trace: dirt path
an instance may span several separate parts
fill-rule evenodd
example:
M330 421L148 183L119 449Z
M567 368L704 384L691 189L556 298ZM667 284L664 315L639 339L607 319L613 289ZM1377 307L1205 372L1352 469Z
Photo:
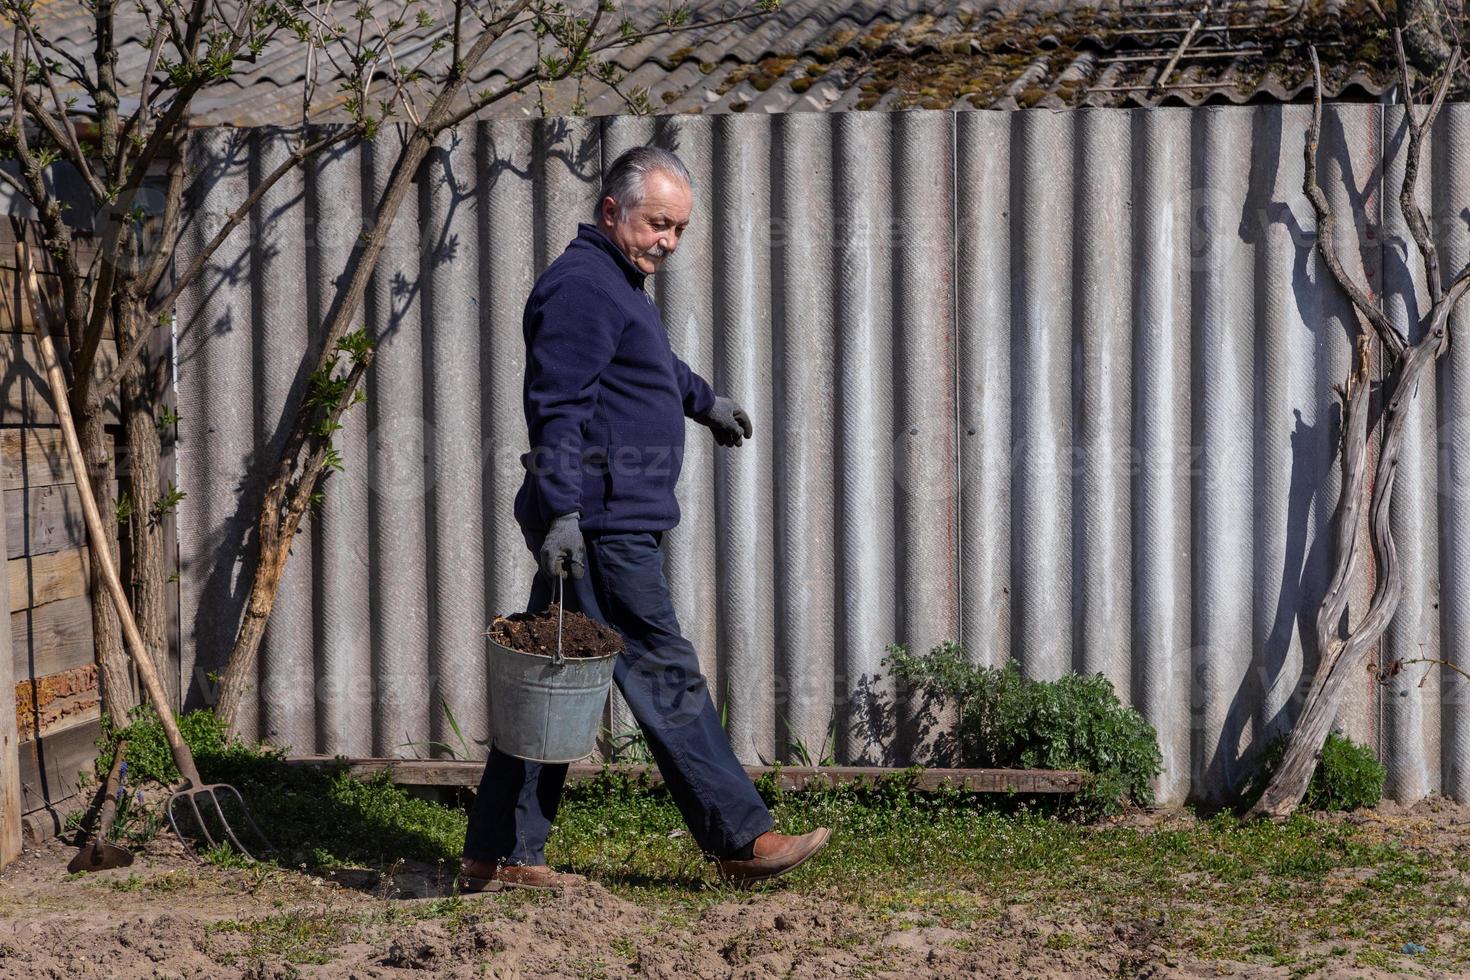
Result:
M392 877L369 871L340 873L329 878L274 869L219 868L192 861L163 837L130 868L71 879L64 870L73 850L57 842L29 854L0 874L0 978L309 977L689 977L1010 976L1290 977L1290 968L1194 962L1171 955L1157 939L1163 924L1138 920L1100 924L1040 921L1019 907L997 909L995 918L966 930L949 929L914 912L881 912L828 897L779 891L695 895L686 903L637 904L597 885L557 898L520 892L465 899L447 897L447 879L436 868L402 865ZM1396 974L1353 966L1346 958L1330 957L1320 976L1384 977Z

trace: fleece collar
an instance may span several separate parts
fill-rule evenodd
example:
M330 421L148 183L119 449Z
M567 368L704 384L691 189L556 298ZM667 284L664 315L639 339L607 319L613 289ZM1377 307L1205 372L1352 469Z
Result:
M579 223L577 239L597 248L611 256L634 288L642 290L647 277L596 225L589 223Z

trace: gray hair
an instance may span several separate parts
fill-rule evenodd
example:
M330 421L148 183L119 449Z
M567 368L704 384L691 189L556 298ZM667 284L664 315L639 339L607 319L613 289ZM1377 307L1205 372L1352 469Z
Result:
M634 147L624 152L614 161L605 178L595 205L594 220L601 221L603 203L608 196L624 207L634 206L642 200L648 177L654 173L662 173L681 182L692 190L692 180L684 163L673 152L651 145Z

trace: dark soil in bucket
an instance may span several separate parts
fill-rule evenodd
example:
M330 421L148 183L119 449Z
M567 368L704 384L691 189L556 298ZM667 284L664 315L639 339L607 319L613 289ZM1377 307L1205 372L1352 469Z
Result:
M497 617L485 632L495 641L511 649L528 653L552 656L556 650L559 607L554 602L548 610L534 613L524 612ZM567 611L562 624L562 656L569 658L593 658L619 653L625 648L621 635L616 631L578 612Z

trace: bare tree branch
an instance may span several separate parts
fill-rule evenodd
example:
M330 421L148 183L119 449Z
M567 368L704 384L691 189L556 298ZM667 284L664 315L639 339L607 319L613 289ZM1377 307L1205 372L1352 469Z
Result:
M21 100L28 118L34 121L46 135L61 150L62 158L72 165L87 186L89 193L99 202L106 199L107 194L86 159L69 118L56 115L29 91L23 91Z
M319 475L328 449L332 423L355 397L365 364L360 361L348 375L348 383L323 420L319 407L302 400L265 492L257 524L258 556L248 575L250 586L246 609L221 680L215 714L228 726L233 726L254 672L261 639L278 590L280 576L299 516ZM436 136L450 125L451 110L475 66L529 4L531 0L517 0L474 42L461 64L452 65L435 100L421 124L410 132L373 210L375 225L363 233L349 260L347 275L326 319L316 373L332 372L347 327L360 305L378 259L389 238L392 222Z
M536 68L496 91L483 93L471 99L468 105L450 114L443 125L445 129L452 128L488 106L524 89L534 82L544 78L538 64ZM558 80L566 77L578 69L588 52L591 41L594 37L604 11L600 3L588 29L580 40L576 42L565 69L550 80Z
M167 32L162 22L155 26L149 49L149 57L140 81L139 106L123 124L119 136L119 154L114 176L115 181L119 178L126 165L131 135L135 129L139 131L144 129L151 117L152 103L163 85L151 87L150 83L158 62Z
M52 74L46 52L47 45L38 37L31 19L29 8L12 0L8 0L2 5L17 27L14 37L19 83L12 81L12 99L56 145L87 186L94 200L101 201L106 195L81 145L70 117L68 106ZM47 109L41 100L31 93L25 82L25 67L28 62L24 55L27 44L34 54L37 70L42 86L51 96L55 110Z
M130 290L130 298L136 301L144 301L153 292L172 264L178 241L187 171L187 154L185 145L177 145L169 162L162 219L156 236L158 246L148 266Z
M1446 96L1459 60L1459 48L1453 50L1428 112L1422 122L1416 118L1413 95L1401 32L1397 27L1394 34L1399 63L1408 137L1406 169L1399 196L1400 210L1425 263L1427 287L1432 302L1438 302L1444 295L1437 247L1422 211L1417 202L1416 188L1425 133L1430 130Z
M10 86L12 99L12 122L10 127L0 132L0 144L8 147L16 156L25 186L29 189L28 198L36 210L43 229L47 250L60 258L60 276L67 323L74 352L81 339L77 332L83 298L76 258L71 246L72 236L63 219L60 204L46 188L43 166L30 147L25 126L26 83L23 33L16 30L13 34Z
M1319 610L1316 625L1319 649L1327 650L1335 637L1350 598L1350 585L1360 564L1357 534L1363 499L1363 488L1367 470L1367 436L1371 382L1370 365L1370 344L1372 335L1359 332L1357 339L1357 363L1349 378L1344 399L1341 446L1342 494L1337 520L1335 553L1338 557L1333 576Z
M19 194L22 200L29 201L30 197L29 191L25 184L17 177L6 170L0 169L0 181L9 186Z
M492 93L487 91L475 96L469 104L451 114L446 121L444 128L453 128L485 107L521 91L543 77L539 71L532 70L511 83Z
M45 126L59 145L68 149L71 163L86 183L95 200L102 201L106 195L87 158L70 117L69 107L54 79L42 45L35 32L29 14L15 4L8 4L18 24L23 30L36 57L41 81L52 97L56 115L54 119L37 104L27 109L41 125Z
M1351 302L1358 315L1366 319L1387 349L1396 357L1402 354L1406 343L1386 315L1346 272L1337 253L1334 236L1336 223L1324 193L1318 182L1316 158L1320 142L1322 115L1321 97L1314 101L1313 114L1304 150L1305 164L1304 192L1312 205L1316 218L1316 239L1319 251L1330 273ZM1317 92L1321 92L1321 73L1316 48L1312 45L1310 52Z
M1384 681L1395 674L1405 666L1417 664L1425 664L1431 667L1438 666L1449 669L1470 681L1470 670L1447 659L1418 657L1396 660L1383 669L1376 672L1380 681ZM1425 676L1418 682L1421 687L1427 679L1430 672L1426 671Z

